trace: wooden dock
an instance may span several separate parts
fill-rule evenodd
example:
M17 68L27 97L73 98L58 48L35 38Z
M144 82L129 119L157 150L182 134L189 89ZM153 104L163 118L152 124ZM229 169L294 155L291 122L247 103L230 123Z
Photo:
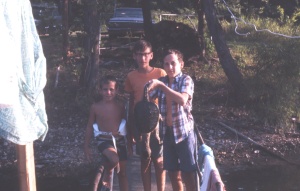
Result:
M127 173L129 180L129 189L130 191L134 191L143 190L143 186L140 171L140 159L138 155L134 155L128 160L127 167ZM155 171L152 163L151 176L152 174L151 181L151 190L153 191L157 191L155 176ZM114 176L114 184L113 191L119 191L119 187L116 173ZM168 174L166 180L166 185L165 190L167 191L171 191L172 189L171 184L168 178Z

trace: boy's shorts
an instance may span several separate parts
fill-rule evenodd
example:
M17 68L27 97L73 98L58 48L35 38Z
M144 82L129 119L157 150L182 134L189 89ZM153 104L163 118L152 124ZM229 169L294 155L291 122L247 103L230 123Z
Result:
M127 159L127 150L126 146L125 137L120 137L122 138L116 138L116 142L117 152L119 157L119 161L126 161ZM98 138L97 136L98 148L99 152L103 153L103 151L109 148L114 148L113 140L108 138L101 138L101 136L99 136Z
M175 141L173 131L171 128L168 128L165 135L164 134L163 148L164 146L163 156L164 160L163 161L163 166L165 170L173 171L177 171L179 170L185 172L192 172L196 170L196 164L194 156L196 147L195 136L194 132L190 132L187 138L179 143L176 144Z

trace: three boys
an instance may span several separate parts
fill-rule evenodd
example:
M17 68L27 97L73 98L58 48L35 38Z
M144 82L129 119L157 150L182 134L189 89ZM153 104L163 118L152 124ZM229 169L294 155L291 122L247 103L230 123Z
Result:
M125 91L129 92L131 96L131 107L130 111L132 115L134 105L143 98L144 85L148 82L149 88L151 90L150 97L157 100L162 117L163 143L163 159L162 156L162 142L158 137L159 132L158 127L151 133L150 137L151 157L145 157L141 156L141 168L143 184L146 191L151 190L151 180L149 164L153 161L156 172L157 190L163 191L165 186L165 173L164 169L168 171L172 186L174 191L183 191L183 181L187 190L192 191L196 190L196 183L195 179L196 163L194 156L195 149L194 122L193 117L191 113L194 88L194 83L190 76L182 74L182 69L184 65L183 56L178 50L168 50L165 55L163 63L165 71L150 66L150 61L153 57L151 44L146 41L139 41L135 46L133 50L133 57L138 64L138 69L129 73L125 82ZM99 103L92 106L89 120L86 132L86 143L89 142L92 133L91 126L96 120L101 130L108 131L115 135L118 130L118 125L124 116L124 107L119 105L115 102L111 102L113 95L108 95L114 92L116 83L107 83L101 91L105 101L99 105ZM103 154L111 160L110 164L108 168L113 169L117 164L118 159L116 151L110 147L105 147L102 150ZM136 134L134 138L138 143L142 139L137 132L137 128L131 130ZM90 154L88 148L85 143L85 153L88 159ZM120 162L121 171L124 170L124 163ZM128 187L127 179L123 179L124 183ZM141 150L146 150L146 144ZM115 116L110 116L114 113L118 114Z

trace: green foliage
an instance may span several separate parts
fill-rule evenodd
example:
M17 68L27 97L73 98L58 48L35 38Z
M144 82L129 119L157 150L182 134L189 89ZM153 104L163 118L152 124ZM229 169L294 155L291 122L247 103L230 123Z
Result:
M293 38L285 37L270 33L265 30L256 33L253 27L246 26L239 29L245 33L249 32L249 34L240 36L234 33L234 26L224 26L227 32L227 36L230 41L230 46L233 56L244 76L246 86L249 92L248 99L248 105L255 114L257 119L261 122L279 127L287 127L291 124L291 117L294 116L300 117L300 110L298 106L300 103L299 97L300 69L299 61L300 43L300 38ZM288 22L284 24L280 24L274 20L270 19L252 19L248 22L255 24L258 30L263 29L267 29L277 33L291 36L299 34L298 28L293 26L293 24Z
M211 38L208 34L209 33L205 33L204 36L205 45L205 49L206 55L210 57L211 55L215 53L215 47L213 42Z
M297 25L299 25L300 23L300 8L296 8L296 9L291 18L291 21Z
M269 42L269 44L262 46L260 43L256 45L257 52L254 56L254 61L256 65L255 73L247 79L250 89L250 99L255 100L259 103L252 109L255 109L259 116L263 117L267 122L276 124L288 122L294 114L299 112L296 105L298 101L299 73L299 67L297 62L298 58L297 53L299 50L299 43L295 43L293 42L276 40L276 44Z
M279 15L279 21L283 22L284 20L284 15L285 17L284 13L284 9L280 6L277 6L277 11Z
M228 9L229 8L232 13L236 16L241 17L239 16L243 15L248 18L257 17L263 18L266 19L268 18L277 19L282 22L286 20L290 20L288 19L297 14L298 11L299 13L299 1L297 0L289 0L287 1L289 2L276 0L277 1L271 0L255 0L257 1L249 0L226 0L226 6L223 0L215 0L215 5L217 8L217 14L225 15L223 14L229 14Z

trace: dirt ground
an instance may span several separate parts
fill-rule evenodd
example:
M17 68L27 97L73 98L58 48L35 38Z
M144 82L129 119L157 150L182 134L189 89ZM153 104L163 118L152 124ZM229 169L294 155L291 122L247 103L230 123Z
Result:
M217 166L221 172L237 169L258 168L269 165L300 165L300 135L297 131L288 133L260 124L256 124L254 119L249 116L246 109L234 106L228 103L228 94L222 89L202 92L201 83L195 80L195 93L193 103L193 114L195 118L196 127L200 130L205 143L213 149ZM57 87L53 87L57 71L52 66L48 66L48 83L45 89L46 107L48 116L49 130L45 141L34 141L35 154L36 172L38 177L86 177L97 164L97 160L92 165L85 162L83 152L83 142L85 126L87 121L88 113L81 103L84 98L84 91L78 86L78 77L72 73L69 73L67 69L61 68ZM15 145L0 138L0 148L1 152L0 165L0 178L16 175L16 156ZM104 73L110 72L117 75L120 81L124 80L126 74L133 69L133 65L118 61L119 65L115 66L102 67ZM45 53L48 60L52 59L50 53L55 50L49 45L44 45ZM239 133L245 136L240 136L235 132L227 128L229 127L234 129ZM96 151L95 158L97 159Z

